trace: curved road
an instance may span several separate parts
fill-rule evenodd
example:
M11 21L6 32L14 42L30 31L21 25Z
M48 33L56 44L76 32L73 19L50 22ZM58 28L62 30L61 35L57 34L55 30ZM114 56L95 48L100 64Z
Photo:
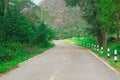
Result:
M0 80L120 80L120 74L115 72L92 54L89 51L89 50L70 44L59 41L55 41L56 46L53 48L43 53L22 63L21 63L19 67L11 71L5 75L1 77L0 76Z

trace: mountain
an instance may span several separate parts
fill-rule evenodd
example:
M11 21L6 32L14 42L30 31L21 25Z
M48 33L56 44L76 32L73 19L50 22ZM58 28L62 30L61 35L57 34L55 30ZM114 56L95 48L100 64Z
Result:
M67 7L66 5L64 1L65 0L44 0L40 3L40 7L45 10L49 12L50 15L54 17L54 21L51 23L52 22L47 22L48 24L54 28L55 28L58 33L57 37L58 36L59 37L63 37L65 38L75 36L79 37L79 36L83 34L80 34L83 28L87 26L88 26L86 22L82 17L82 13L83 13L80 9L79 7L73 7L75 8Z

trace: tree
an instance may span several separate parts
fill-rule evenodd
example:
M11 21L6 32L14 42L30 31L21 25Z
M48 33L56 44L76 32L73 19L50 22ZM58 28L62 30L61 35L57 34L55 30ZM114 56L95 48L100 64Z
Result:
M0 63L17 58L17 56L23 55L27 54L28 55L26 51L29 47L23 46L29 44L33 46L40 45L44 44L46 48L47 47L50 46L49 43L52 39L54 35L54 31L48 26L50 25L45 24L45 23L42 19L41 21L41 16L38 16L38 13L35 13L37 12L33 10L38 7L29 0L0 0L0 53ZM29 11L30 11L32 12L28 14L31 16L27 16ZM33 11L31 11L32 9ZM25 49L26 47L27 49Z
M98 6L96 4L100 1L98 0L75 0L77 1L73 3L74 0L65 0L66 4L72 6L73 7L78 5L84 12L84 17L85 19L88 23L93 25L94 27L90 29L94 29L91 31L95 33L94 34L97 38L97 40L100 46L102 45L102 35L101 28L101 24L97 19L97 14L99 13L99 9L95 6Z
M91 24L93 25L92 32L93 32L97 35L95 35L100 46L102 46L100 45L106 46L107 42L107 40L108 34L112 32L112 33L116 33L112 31L114 30L113 29L117 31L117 34L119 34L119 13L120 13L118 7L119 9L120 4L119 0L76 0L76 2L72 2L75 0L65 0L66 4L72 6L72 7L78 5L81 7L85 14L84 15L85 20ZM118 30L116 30L117 28Z
M41 15L40 17L36 11L35 11L36 9L40 10L40 8L39 8L29 0L17 0L19 1L13 0L3 0L6 2L0 5L2 6L0 7L4 6L2 7L4 8L0 8L2 12L1 13L1 14L3 18L2 18L0 23L1 27L0 32L1 37L1 41L3 41L16 42L14 41L25 43L29 43L37 41L36 39L42 40L41 44L44 40L44 42L51 40L50 37L54 36L52 35L53 33L51 32L53 32L49 27L49 26L45 24L43 20L41 20ZM40 32L37 31L41 30L40 31ZM45 36L44 37L44 38L41 37ZM31 13L28 12L30 11ZM51 34L48 33L50 32ZM42 36L37 36L40 35ZM5 13L4 11L5 9ZM49 34L49 38L48 36ZM28 15L30 16L27 16ZM46 34L43 34L44 33Z
M117 29L116 27L117 32L116 30L117 36L118 39L120 36L120 0L115 0L114 7L115 5L115 18L117 22L116 23Z

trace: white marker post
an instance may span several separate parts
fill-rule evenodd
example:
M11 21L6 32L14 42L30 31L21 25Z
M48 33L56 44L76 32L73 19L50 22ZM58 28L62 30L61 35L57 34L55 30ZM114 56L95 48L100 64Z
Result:
M117 50L114 50L114 61L117 62L118 61L117 54Z
M97 51L99 51L99 45L97 45Z
M104 48L102 46L101 49L101 53L103 53Z
M109 59L110 57L110 48L107 49L107 55Z
M96 45L94 45L94 50L96 50Z

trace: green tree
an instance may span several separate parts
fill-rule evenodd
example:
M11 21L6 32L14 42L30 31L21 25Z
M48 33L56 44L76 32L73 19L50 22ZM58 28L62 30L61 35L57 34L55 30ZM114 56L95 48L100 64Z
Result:
M76 0L76 2L72 2L75 0L65 0L66 4L71 6L73 7L78 5L84 12L84 16L86 21L93 25L93 27L91 29L94 34L95 35L100 46L102 46L100 45L106 46L107 42L107 40L108 34L113 33L115 33L117 30L118 37L119 35L119 12L120 14L119 9L120 4L119 0Z
M44 20L41 19L41 18L35 10L37 8L39 11L39 7L38 7L29 0L0 0L0 63L3 63L5 61L11 60L15 58L20 55L25 55L27 50L23 47L27 47L23 45L27 45L29 44L33 46L34 45L42 45L49 46L49 42L53 39L54 35L54 32L49 25L45 24ZM30 11L31 13L28 12Z

